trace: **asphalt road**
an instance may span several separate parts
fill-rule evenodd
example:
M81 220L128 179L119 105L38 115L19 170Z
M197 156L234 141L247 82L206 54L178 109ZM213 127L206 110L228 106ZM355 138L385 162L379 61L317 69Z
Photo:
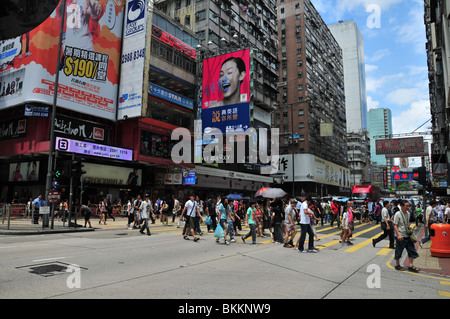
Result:
M21 236L0 236L0 299L23 298L135 299L139 298L192 300L197 299L227 300L232 299L284 300L289 299L340 299L344 298L361 299L397 299L450 298L441 291L450 291L449 278L393 270L393 249L381 254L388 241L380 243L376 249L372 245L356 246L367 239L369 224L354 231L361 234L353 239L354 247L335 243L339 238L335 233L318 233L323 239L316 244L320 249L318 253L300 253L270 242L270 238L259 238L260 245L254 246L238 241L229 245L217 244L211 234L205 234L198 243L183 240L179 230L171 228L154 230L152 236L141 235L137 230L116 229L74 233ZM172 307L179 307L177 302Z

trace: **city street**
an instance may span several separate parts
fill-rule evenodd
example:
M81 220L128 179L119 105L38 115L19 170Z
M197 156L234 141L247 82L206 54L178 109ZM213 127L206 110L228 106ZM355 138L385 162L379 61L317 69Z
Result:
M291 248L272 243L270 236L257 239L259 245L255 246L242 242L238 236L236 242L229 245L217 244L212 234L205 233L198 242L183 240L180 229L173 226L151 225L152 236L143 235L137 230L127 230L125 219L118 219L94 231L20 236L0 235L0 287L0 299L16 298L113 299L139 298L188 300L193 299L277 299L330 298L375 299L379 298L448 299L450 295L450 277L421 272L417 274L406 271L396 271L393 267L393 250L386 248L388 241L382 241L374 249L370 239L380 234L379 225L356 224L351 246L339 244L340 229L326 225L317 227L320 241L316 243L319 253L300 253ZM427 249L419 249L420 258L414 264L423 269ZM99 227L98 222L94 220L93 227Z

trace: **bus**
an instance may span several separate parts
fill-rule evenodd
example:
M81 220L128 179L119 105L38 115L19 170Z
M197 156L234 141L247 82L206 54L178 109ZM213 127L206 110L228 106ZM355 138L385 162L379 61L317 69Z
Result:
M351 200L358 204L363 204L369 202L378 202L380 199L380 189L378 186L368 185L357 185L353 186L352 191Z

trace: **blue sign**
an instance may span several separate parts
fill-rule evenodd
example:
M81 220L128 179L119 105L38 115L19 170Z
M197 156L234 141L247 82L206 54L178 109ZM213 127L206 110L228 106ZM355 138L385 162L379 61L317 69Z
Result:
M409 172L395 172L397 173L392 173L392 181L413 181L416 174ZM427 179L429 179L429 173L427 173Z
M149 91L148 93L152 95L160 98L175 104L188 108L192 110L194 109L194 101L190 99L178 94L171 91L158 86L152 83L149 83Z
M195 185L196 177L196 172L192 171L188 171L190 172L183 172L183 185Z
M49 115L49 106L38 106L27 104L25 106L24 116L41 117L48 117Z
M214 131L214 128L218 129L224 134L238 130L245 132L250 126L250 103L246 102L245 103L241 103L229 105L218 107L213 107L202 109L202 117L203 133L208 132L204 130Z

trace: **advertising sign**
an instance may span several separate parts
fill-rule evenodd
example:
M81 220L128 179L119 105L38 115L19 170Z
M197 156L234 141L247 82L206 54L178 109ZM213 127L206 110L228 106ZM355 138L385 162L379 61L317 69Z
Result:
M127 161L133 161L133 151L129 149L124 149L116 147L98 144L64 138L56 137L56 150L58 150L66 152L70 152L78 154L94 156Z
M224 133L236 129L241 129L245 131L250 126L250 50L246 49L203 60L203 81L202 104L202 116L203 130L218 128Z
M322 159L310 154L295 154L295 182L312 182L341 187L350 187L350 169L346 168L334 163ZM292 181L292 155L280 156L279 168L279 172L284 174L287 182Z
M122 119L125 116L130 117L141 117L143 104L144 75L146 48L147 10L147 0L127 0L126 10L125 8L126 21L123 33L123 43L121 63L121 70L119 94L118 119Z
M116 99L117 93L122 30L123 2L111 0L67 0L66 8L62 8L61 3L43 23L31 31L18 37L4 41L0 45L0 110L27 102L37 101L46 104L52 104L55 84L54 79L56 72L60 72L58 91L58 106L79 112L115 121L116 115ZM57 57L61 19L65 9L66 19L61 57Z
M96 142L106 144L108 140L107 133L108 131L106 127L100 124L81 120L76 118L68 117L58 114L55 118L54 126L55 134L59 136L71 138L71 137L76 139L85 141Z
M190 172L183 172L183 185L195 185L196 177L196 172L192 171L188 171Z
M9 163L9 177L8 181L12 182L33 181L39 181L39 170L40 162L35 160L31 161L14 163Z
M149 94L165 100L170 102L190 109L193 110L194 106L194 101L190 99L171 91L152 83L149 83Z
M386 155L386 157L407 157L426 156L428 155L427 144L423 142L423 137L410 137L412 138L389 139L380 140L376 140L376 155Z
M126 185L132 187L141 186L142 184L143 173L142 169L133 168L127 167L122 167L109 165L105 165L90 163L84 163L84 168L86 172L84 179L86 183L96 184L119 185Z

